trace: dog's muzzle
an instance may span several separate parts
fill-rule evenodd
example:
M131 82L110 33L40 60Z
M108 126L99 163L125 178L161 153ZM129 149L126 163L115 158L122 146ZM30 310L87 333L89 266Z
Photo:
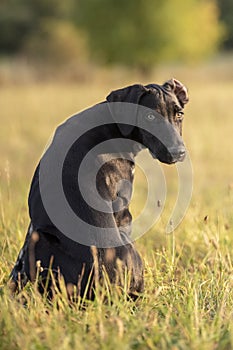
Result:
M162 152L159 152L155 153L150 150L150 152L153 158L156 159L157 159L163 163L170 164L183 161L186 155L186 150L184 146L179 146L181 147L176 147L167 149Z
M176 147L168 149L168 151L171 157L172 161L172 162L183 161L185 157L186 153L186 150L184 146L180 146L182 147Z

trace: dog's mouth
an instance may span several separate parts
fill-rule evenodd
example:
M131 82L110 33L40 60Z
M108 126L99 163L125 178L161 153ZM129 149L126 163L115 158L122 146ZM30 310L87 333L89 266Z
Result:
M149 151L151 155L154 159L158 159L161 162L167 164L174 164L177 162L181 162L185 159L186 153L185 148L183 147L177 150L167 150L166 154L157 154L154 152L150 150Z

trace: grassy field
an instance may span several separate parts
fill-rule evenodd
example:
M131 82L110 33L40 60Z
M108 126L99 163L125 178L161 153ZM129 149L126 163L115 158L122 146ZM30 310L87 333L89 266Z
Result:
M189 69L172 72L172 68L156 72L149 81L161 82L173 75L187 84L190 92L190 103L185 114L184 138L192 159L194 179L193 196L187 213L182 223L172 235L165 235L165 226L177 195L177 177L175 167L164 166L168 187L165 209L157 225L141 238L136 243L145 265L145 293L137 302L129 302L124 294L120 296L115 293L105 303L101 295L93 302L87 304L85 310L76 305L69 307L64 295L58 296L56 302L60 307L48 305L37 293L33 286L28 285L18 298L12 299L5 287L7 279L23 241L28 223L27 198L30 181L35 167L48 139L55 127L71 114L103 99L111 89L139 81L139 77L125 77L123 73L111 80L103 76L102 80L94 79L93 83L44 82L4 83L0 88L0 254L0 285L1 289L0 304L0 349L104 349L174 349L233 349L233 321L232 317L233 303L233 173L232 162L233 156L232 137L233 133L232 106L233 77L228 76L227 71L214 66L210 69ZM142 205L141 198L145 198L145 179L138 169L136 176L135 191L131 209L135 215ZM27 302L27 307L22 306L19 300L23 295ZM149 79L141 79L142 84Z

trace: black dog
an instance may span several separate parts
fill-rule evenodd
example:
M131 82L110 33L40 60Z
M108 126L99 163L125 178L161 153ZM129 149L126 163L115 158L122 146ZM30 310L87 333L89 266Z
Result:
M117 272L119 265L130 274L129 294L134 295L143 291L143 268L141 259L130 239L132 217L129 211L129 203L132 191L134 158L142 147L148 148L153 157L168 164L183 160L185 156L185 148L181 138L182 130L183 109L188 100L187 90L179 81L172 79L160 86L156 84L130 86L110 93L106 101L80 113L71 118L56 130L52 143L43 156L37 168L32 181L29 197L29 209L31 221L24 245L20 252L16 263L11 273L10 286L13 292L26 284L28 280L34 281L38 275L40 293L46 292L52 297L54 280L58 283L59 275L63 275L68 293L72 294L72 286L76 286L76 294L92 298L96 276L101 281L103 270L107 273L111 283L121 284ZM82 162L89 153L89 163L81 170ZM98 205L97 197L102 198L103 210ZM61 204L64 198L71 211ZM63 197L58 196L60 183ZM73 215L80 220L75 221Z

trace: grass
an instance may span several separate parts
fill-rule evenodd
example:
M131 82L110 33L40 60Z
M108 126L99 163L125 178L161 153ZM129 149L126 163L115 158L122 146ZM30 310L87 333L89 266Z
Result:
M71 114L103 99L111 89L128 84L137 79L133 77L127 80L121 77L113 81L107 79L105 84L94 81L94 84L45 83L5 84L0 89L0 116L1 120L0 139L0 243L1 250L0 269L0 349L102 349L204 349L233 349L233 322L232 318L233 300L232 292L233 284L232 274L233 270L233 217L232 213L233 193L233 175L231 161L233 157L232 136L232 95L233 83L224 72L220 80L221 73L212 69L200 79L200 74L195 77L194 71L183 71L175 72L177 78L185 81L189 87L191 103L187 108L184 132L184 138L191 156L194 174L194 187L192 200L188 211L182 223L172 235L165 235L165 227L177 194L177 177L175 167L163 167L168 185L168 191L164 211L157 225L135 243L145 263L145 293L137 302L128 301L125 294L120 295L115 292L104 303L103 296L97 295L96 301L85 304L85 309L74 305L70 308L64 294L58 295L54 305L50 305L38 295L34 286L29 284L15 300L10 297L5 287L10 270L14 263L19 249L23 242L28 223L27 202L27 194L33 171L47 141L55 126ZM135 191L132 206L133 214L137 215L146 191L145 178L138 168L136 175ZM170 76L161 71L150 80L162 81ZM20 298L26 298L27 307L18 302Z

